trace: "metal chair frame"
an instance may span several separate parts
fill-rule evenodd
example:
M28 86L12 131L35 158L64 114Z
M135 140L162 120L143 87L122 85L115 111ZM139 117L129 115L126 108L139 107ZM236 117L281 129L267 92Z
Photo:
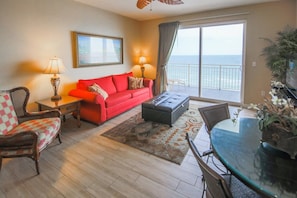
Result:
M262 197L259 195L254 191L245 185L233 176L231 175L221 175L215 171L202 159L202 155L199 152L193 141L189 135L190 134L186 133L186 139L193 154L203 174L204 179L203 182L203 189L202 198L203 198L205 193L206 193L206 197L216 198L218 197L222 198L245 197L245 198L250 197L254 198L258 197Z

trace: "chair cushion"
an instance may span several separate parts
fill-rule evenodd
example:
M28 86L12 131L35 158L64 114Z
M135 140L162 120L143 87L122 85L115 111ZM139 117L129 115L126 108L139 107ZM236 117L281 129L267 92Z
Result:
M41 151L49 144L50 144L59 131L59 130L61 123L61 119L57 117L53 117L55 118L46 118L31 120L22 123L17 126L6 134L13 134L25 131L33 131L38 133L38 147L39 151Z
M0 96L0 135L5 135L11 130L18 125L18 120L10 97L9 93L1 93Z

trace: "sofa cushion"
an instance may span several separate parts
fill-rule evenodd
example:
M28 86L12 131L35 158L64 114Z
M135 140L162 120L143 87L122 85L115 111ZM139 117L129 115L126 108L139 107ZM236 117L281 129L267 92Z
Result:
M79 80L77 86L78 89L88 90L88 87L94 84L95 83L97 84L109 94L111 94L116 93L116 89L112 80L112 76L107 76L105 77L100 78L85 80Z
M130 92L132 96L132 97L136 97L143 94L148 94L149 90L148 89L150 88L145 87L143 88L131 90L127 90Z
M95 79L90 79L86 80L84 79L80 79L79 81L78 79L77 88L77 89L81 89L87 91L88 91L88 87L92 85L93 84L94 84Z
M117 90L117 92L120 92L128 89L128 78L129 76L133 76L133 73L131 72L128 73L116 75L111 76L113 77L113 81Z
M129 87L130 91L132 89L137 89L145 87L143 85L143 78L141 78L133 77L129 76Z
M0 96L0 135L5 135L11 130L18 125L18 121L15 110L14 109L9 93L1 93Z
M116 89L112 80L112 76L110 76L101 78L95 80L96 85L97 84L103 89L110 95L111 94L116 93Z
M118 104L121 103L126 100L130 99L132 97L130 92L125 91L123 92L122 92L110 95L109 96L106 100L106 102L105 100L106 106L107 108Z
M99 94L104 98L104 100L108 97L108 93L98 85L95 83L93 85L88 87L89 91L98 93Z

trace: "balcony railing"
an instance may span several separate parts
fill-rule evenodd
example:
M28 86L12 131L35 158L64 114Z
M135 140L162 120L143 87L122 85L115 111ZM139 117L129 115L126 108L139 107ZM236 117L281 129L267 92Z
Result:
M201 88L208 89L227 90L236 91L240 91L241 87L242 69L242 65L229 65L203 64L201 68ZM199 87L199 69L198 64L180 64L170 63L167 67L167 73L169 84L177 84L186 86L191 87Z

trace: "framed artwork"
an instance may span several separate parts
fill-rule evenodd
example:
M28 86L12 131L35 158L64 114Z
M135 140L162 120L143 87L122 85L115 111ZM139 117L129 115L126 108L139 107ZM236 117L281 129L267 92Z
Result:
M76 32L72 32L73 42L73 58L74 66L77 67L100 66L104 65L123 64L123 40L122 38L106 36Z

